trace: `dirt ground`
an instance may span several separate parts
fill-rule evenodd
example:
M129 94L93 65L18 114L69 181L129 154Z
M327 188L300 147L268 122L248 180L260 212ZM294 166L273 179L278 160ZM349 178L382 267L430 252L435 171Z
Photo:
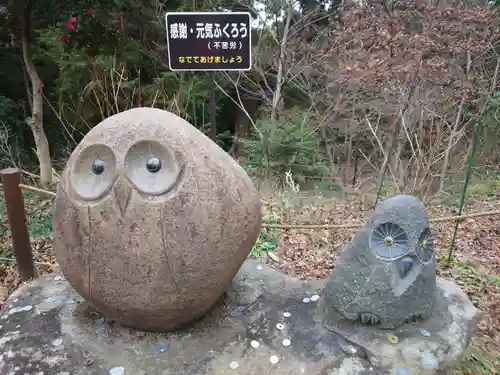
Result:
M463 375L481 374L488 375L500 374L500 264L500 214L465 220L461 222L451 262L446 262L454 229L454 220L432 224L438 257L438 276L455 280L468 294L475 305L485 312L472 343L456 373ZM355 229L263 229L258 242L250 255L286 273L305 279L328 277L340 252L349 239ZM373 201L362 199L358 196L345 197L338 199L322 192L294 193L273 191L261 194L264 205L263 223L290 224L363 224L373 209ZM28 221L37 269L40 274L49 273L57 266L51 244L51 198L28 193L25 198ZM20 283L13 258L10 239L3 208L0 202L0 301L4 301ZM463 214L500 210L500 200L496 193L492 199L474 199L467 203ZM456 204L451 206L437 203L427 204L431 218L457 215Z

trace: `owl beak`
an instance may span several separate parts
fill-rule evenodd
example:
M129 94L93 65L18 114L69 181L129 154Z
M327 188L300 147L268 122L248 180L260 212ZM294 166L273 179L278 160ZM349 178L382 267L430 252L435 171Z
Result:
M125 213L127 208L130 201L131 191L131 187L124 178L120 177L119 176L114 186L114 192L118 207L122 215Z
M414 266L414 262L413 258L406 256L398 261L397 266L398 272L401 278L405 278L410 272Z

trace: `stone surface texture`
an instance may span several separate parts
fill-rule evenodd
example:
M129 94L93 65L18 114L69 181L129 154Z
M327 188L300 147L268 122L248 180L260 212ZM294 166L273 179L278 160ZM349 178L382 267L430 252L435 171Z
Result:
M423 204L416 197L401 195L389 199L379 204L365 227L361 228L343 251L334 269L325 289L326 315L335 320L347 319L352 321L359 320L366 324L377 324L381 327L390 329L398 327L406 321L429 317L435 307L436 295L436 262L427 212Z
M404 324L392 331L345 320L344 332L345 338L323 324L324 297L322 293L325 285L324 280L309 282L290 277L257 262L247 260L239 271L227 292L210 313L187 329L173 333L148 333L127 328L94 312L59 274L47 275L21 287L8 300L0 321L1 346L0 355L0 374L19 375L29 374L48 375L219 375L233 374L254 375L346 375L409 374L414 375L449 374L469 341L480 315L459 287L450 281L438 280L436 289L437 305L428 320ZM290 346L283 346L283 339L290 339ZM302 301L307 295L310 299L307 304ZM319 295L319 300L310 297Z
M58 188L53 221L56 257L62 271L76 291L96 309L125 325L146 330L168 330L177 328L203 315L214 305L247 257L259 234L261 215L260 198L251 180L237 162L203 134L181 118L169 112L151 108L137 108L109 117L93 128L84 138L71 155Z

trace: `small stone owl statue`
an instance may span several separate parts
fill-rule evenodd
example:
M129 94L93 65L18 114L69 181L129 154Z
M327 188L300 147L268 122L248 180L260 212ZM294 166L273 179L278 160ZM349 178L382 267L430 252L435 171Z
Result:
M166 331L176 329L202 316L217 302L247 257L259 235L261 219L261 206L259 196L248 175L232 158L198 130L176 115L159 109L138 107L107 118L91 130L72 153L58 187L53 220L56 257L61 269L74 289L87 300L93 308L126 326L153 331Z
M427 213L423 204L415 197L402 195L388 199L377 206L367 225L356 233L350 244L343 251L324 290L325 298L326 319L335 320L334 316L346 318L350 320L359 320L364 324L377 324L382 328L393 329L407 321L430 316L435 305L436 279L436 263L432 237Z

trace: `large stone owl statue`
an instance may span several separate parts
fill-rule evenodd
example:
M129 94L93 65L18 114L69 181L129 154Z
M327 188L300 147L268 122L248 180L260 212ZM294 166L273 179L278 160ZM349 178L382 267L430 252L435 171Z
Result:
M407 321L428 317L432 312L435 305L436 281L436 261L427 212L423 204L416 197L401 195L389 199L378 205L366 226L356 233L351 242L342 253L325 288L325 306L328 320L334 315L339 315L350 320L358 320L365 324L377 324L382 328L393 329Z
M56 258L69 283L98 311L127 326L147 330L170 330L178 328L203 315L216 303L246 258L259 235L261 218L261 206L258 194L247 174L232 158L198 130L176 115L162 110L138 107L107 118L91 130L72 153L58 187L53 223Z

